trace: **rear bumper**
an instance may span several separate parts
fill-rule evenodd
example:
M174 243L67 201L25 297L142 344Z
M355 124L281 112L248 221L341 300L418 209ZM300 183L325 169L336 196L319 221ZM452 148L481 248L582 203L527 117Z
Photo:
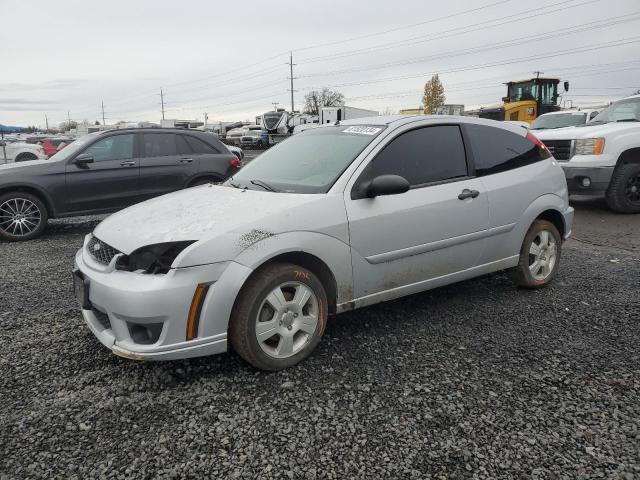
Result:
M571 194L602 194L607 190L615 167L575 167L567 165L561 165L565 174L570 195ZM585 181L589 185L584 185Z

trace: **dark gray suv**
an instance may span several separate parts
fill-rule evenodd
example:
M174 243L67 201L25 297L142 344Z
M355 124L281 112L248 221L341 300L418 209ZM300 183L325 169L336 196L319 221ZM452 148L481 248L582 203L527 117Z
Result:
M44 229L48 218L112 212L153 197L181 189L206 183L224 181L240 168L240 161L212 134L190 130L153 128L112 130L90 134L77 140L47 160L37 160L0 166L0 240L13 241L28 240L40 235Z

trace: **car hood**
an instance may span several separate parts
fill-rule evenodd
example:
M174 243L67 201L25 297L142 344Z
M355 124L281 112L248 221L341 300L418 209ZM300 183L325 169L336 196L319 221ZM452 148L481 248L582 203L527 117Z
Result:
M588 138L605 137L612 133L631 131L636 131L640 133L640 122L623 122L617 123L614 122L610 123L589 125L570 127L565 127L557 129L543 130L535 130L534 133L538 138L542 140L579 139Z
M128 254L141 247L164 242L195 240L202 244L215 239L217 250L232 245L235 252L263 239L291 229L292 225L300 224L294 220L294 211L301 212L300 206L321 201L325 195L313 195L267 192L239 189L225 186L206 185L179 191L137 204L112 215L100 223L93 232L95 236L123 253Z

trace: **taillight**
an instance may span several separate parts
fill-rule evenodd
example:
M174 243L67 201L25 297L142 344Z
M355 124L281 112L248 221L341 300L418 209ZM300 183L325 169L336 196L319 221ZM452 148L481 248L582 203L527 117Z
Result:
M551 153L545 144L533 134L531 132L527 132L526 138L533 143L548 153L551 154Z
M241 166L241 162L238 158L234 158L229 160L229 165L235 168L240 168Z

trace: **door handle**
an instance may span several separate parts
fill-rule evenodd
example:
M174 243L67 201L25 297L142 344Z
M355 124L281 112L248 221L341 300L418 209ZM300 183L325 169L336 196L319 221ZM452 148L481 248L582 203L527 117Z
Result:
M120 163L120 166L124 167L128 167L135 166L136 164L136 162L134 161L125 161Z
M191 158L182 158L178 161L181 163L192 163L193 161L193 159Z
M463 200L470 198L475 198L479 196L479 191L475 190L465 189L458 195L458 199Z

